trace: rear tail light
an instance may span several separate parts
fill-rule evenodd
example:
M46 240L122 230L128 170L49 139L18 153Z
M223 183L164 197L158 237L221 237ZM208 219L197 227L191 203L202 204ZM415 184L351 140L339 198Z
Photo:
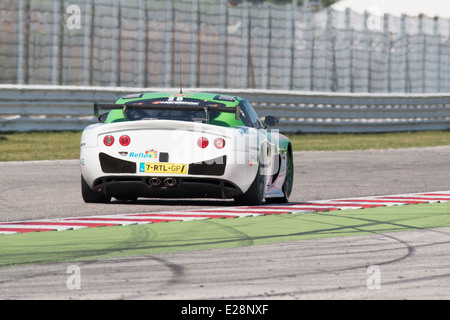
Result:
M224 148L225 144L225 140L221 138L216 138L214 141L214 146L219 149L220 149Z
M103 141L105 145L109 147L109 146L113 145L114 141L114 137L110 135L108 135L104 137Z
M202 149L207 147L209 143L208 139L203 137L202 137L198 139L197 143L200 148L202 148Z
M122 146L128 146L130 144L131 140L129 136L125 135L124 135L120 137L119 142Z

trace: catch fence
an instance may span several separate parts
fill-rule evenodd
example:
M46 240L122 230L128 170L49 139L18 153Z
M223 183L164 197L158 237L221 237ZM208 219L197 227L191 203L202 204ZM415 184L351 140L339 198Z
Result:
M278 5L268 2L256 5L246 1L234 7L224 0L1 0L0 5L0 84L70 85L128 87L176 87L181 85L193 88L237 88L331 92L408 93L427 93L450 92L450 61L449 18L378 16L369 12L363 15L348 10L343 12L327 8L321 10L297 5L295 1L285 5Z

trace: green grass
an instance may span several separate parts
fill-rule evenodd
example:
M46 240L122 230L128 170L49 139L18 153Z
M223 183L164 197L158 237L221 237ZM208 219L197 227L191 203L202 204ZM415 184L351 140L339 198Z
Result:
M0 235L0 267L25 264L57 262L164 253L258 245L279 242L361 235L380 234L410 230L417 230L429 228L450 227L450 203L435 203L364 209L353 209L316 213L300 213L225 219L212 219L125 226L101 227L76 230L55 231L8 235Z
M426 147L450 145L450 131L422 131L420 132L408 132L390 133L368 134L305 134L287 135L292 141L294 150L303 151L326 151L349 150L387 149L391 149L419 147Z
M21 161L44 160L75 159L79 158L81 132L68 132L37 132L15 133L0 133L0 161Z
M295 151L321 151L354 150L421 147L450 145L450 131L426 131L422 132L387 133L377 134L287 134L291 140ZM26 133L0 133L0 161L19 161L42 160L73 159L79 158L79 153L81 132L28 132Z

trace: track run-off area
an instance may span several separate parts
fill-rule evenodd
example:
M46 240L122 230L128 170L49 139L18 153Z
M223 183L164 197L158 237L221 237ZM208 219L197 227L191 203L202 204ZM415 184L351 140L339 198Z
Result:
M0 299L265 299L448 299L450 295L450 179L450 146L445 147L333 152L296 152L294 158L295 175L293 192L289 203L254 207L236 207L232 201L196 199L140 199L136 202L113 201L109 204L86 204L81 200L80 171L78 160L15 162L0 163L0 231ZM80 286L74 289L69 284L74 268L80 272Z

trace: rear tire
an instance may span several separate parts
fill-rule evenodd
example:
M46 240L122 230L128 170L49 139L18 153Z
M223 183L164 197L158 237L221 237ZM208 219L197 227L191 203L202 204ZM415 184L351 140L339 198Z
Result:
M263 203L264 197L265 181L264 176L260 175L260 171L259 167L256 176L250 187L244 194L234 197L234 200L237 205L260 205Z
M286 155L286 175L285 180L282 187L283 193L283 197L271 198L266 198L266 202L269 203L287 203L289 202L289 198L292 190L292 173L291 162L289 152Z
M92 190L87 183L83 177L82 175L81 178L81 188L83 200L87 203L109 203L111 199L111 197L107 197L105 194L97 192L92 191Z

